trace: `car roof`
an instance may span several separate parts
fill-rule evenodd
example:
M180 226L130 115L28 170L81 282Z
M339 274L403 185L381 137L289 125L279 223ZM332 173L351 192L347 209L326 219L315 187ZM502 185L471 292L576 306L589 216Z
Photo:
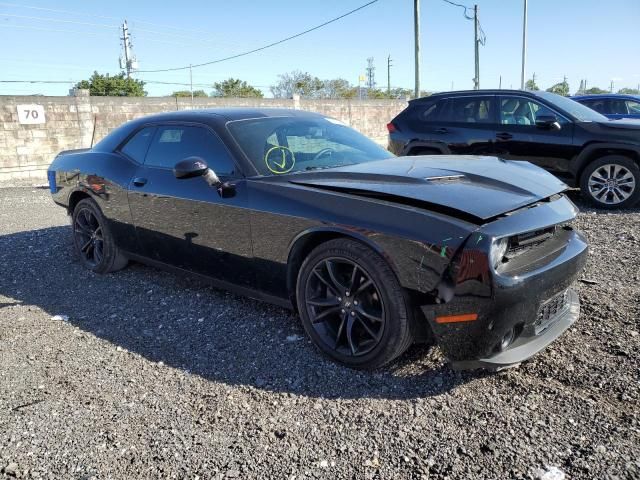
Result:
M592 94L576 95L569 98L576 100L601 99L627 99L640 100L640 95L622 94L615 94L609 93L611 94Z
M430 99L460 96L490 95L498 95L513 94L537 97L538 91L511 89L480 89L478 90L464 90L441 92L435 93L429 96L410 100L410 103L413 102L429 101Z
M146 116L135 119L145 123L157 121L176 121L201 120L209 116L214 116L223 117L228 121L241 120L254 118L290 116L302 118L324 118L323 115L313 112L292 109L264 107L260 108L240 107L226 107L224 108L213 108L186 110L166 112Z

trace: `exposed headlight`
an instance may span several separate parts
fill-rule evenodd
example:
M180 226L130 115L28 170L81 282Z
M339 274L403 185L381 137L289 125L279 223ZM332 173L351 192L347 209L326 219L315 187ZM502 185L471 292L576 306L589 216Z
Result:
M496 268L501 265L503 257L505 256L508 247L509 241L508 237L505 237L494 240L490 252L490 260L493 267Z

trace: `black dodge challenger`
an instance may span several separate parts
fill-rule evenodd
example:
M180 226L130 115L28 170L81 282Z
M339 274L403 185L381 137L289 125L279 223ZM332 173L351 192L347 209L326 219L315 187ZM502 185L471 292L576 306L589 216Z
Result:
M579 317L579 300L570 286L584 265L588 248L584 238L571 225L578 211L564 193L566 185L550 174L526 162L503 161L493 157L451 156L396 157L341 122L315 113L275 109L218 109L166 113L138 119L119 127L91 149L60 152L48 170L53 201L67 209L72 218L73 241L82 264L97 273L116 272L132 260L204 277L221 287L297 310L310 338L320 350L337 362L356 368L377 368L397 358L415 341L435 339L455 368L500 368L517 364L546 347Z

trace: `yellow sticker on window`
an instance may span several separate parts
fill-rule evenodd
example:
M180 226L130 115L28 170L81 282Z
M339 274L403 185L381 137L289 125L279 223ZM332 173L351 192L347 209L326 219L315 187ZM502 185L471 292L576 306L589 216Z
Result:
M284 174L290 172L295 165L295 156L292 150L283 146L274 146L267 151L264 158L267 167L273 174Z

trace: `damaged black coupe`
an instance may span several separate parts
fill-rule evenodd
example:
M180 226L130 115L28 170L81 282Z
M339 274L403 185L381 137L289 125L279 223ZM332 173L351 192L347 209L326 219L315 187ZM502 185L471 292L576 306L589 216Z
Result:
M413 342L435 339L455 368L498 368L517 364L546 347L578 318L579 302L571 284L584 266L588 248L584 238L571 226L578 210L564 194L567 185L530 163L499 160L493 157L437 156L396 157L341 122L314 113L274 109L221 109L169 113L146 117L124 124L90 149L61 152L49 168L49 182L54 201L67 209L72 218L73 243L83 266L101 274L121 269L131 260L201 276L221 287L297 310L312 342L331 359L354 368L377 368L400 356Z

